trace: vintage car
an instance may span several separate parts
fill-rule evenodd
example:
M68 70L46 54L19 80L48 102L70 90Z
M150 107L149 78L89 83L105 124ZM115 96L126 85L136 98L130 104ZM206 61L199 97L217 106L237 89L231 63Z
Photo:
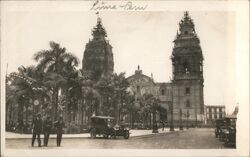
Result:
M230 145L235 145L236 143L236 119L237 121L236 116L229 116L225 118L227 129L226 130L224 133L224 140L225 146Z
M215 130L215 136L216 138L219 137L220 131L222 130L223 124L223 119L219 119L215 121L216 125Z
M91 116L91 121L90 134L91 138L96 138L97 134L98 136L102 136L105 138L116 138L116 136L122 136L126 139L128 139L130 134L129 131L129 129L119 125L118 124L114 126L113 124L115 123L114 120L116 120L112 117L100 116L93 116L92 118Z

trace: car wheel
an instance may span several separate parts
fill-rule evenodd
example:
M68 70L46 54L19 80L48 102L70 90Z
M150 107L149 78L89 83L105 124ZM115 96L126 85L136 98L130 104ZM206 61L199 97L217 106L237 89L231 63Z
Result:
M114 139L116 139L116 133L114 129L111 134L111 138Z
M96 138L96 129L91 129L90 134L91 138Z
M129 137L129 131L125 131L124 134L124 139L128 139Z
M105 134L102 136L106 139L107 139L109 135Z

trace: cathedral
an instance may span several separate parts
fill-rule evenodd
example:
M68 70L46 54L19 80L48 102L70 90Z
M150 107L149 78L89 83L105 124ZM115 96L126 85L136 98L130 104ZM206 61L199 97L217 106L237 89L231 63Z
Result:
M196 33L194 23L188 12L185 12L183 17L179 23L179 28L174 41L174 46L170 57L172 62L172 79L168 82L155 82L152 75L151 77L144 75L139 65L135 71L134 75L128 77L129 86L128 91L138 99L147 93L152 95L160 100L160 105L166 109L167 113L167 123L171 121L177 126L180 122L189 124L190 125L196 125L203 123L204 111L204 98L203 89L204 85L203 72L203 57L199 39ZM88 42L86 46L82 63L82 69L91 73L92 78L96 80L103 76L113 73L114 62L113 59L112 47L105 38L107 35L100 18L98 18L97 24L93 31L92 30L93 39Z

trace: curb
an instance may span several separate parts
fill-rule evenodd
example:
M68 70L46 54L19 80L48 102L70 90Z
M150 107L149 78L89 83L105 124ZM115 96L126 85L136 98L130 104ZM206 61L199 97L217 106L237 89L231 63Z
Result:
M176 133L181 131L179 130L177 131L173 131L173 132L171 131L167 132L153 133L140 135L130 136L130 140L131 139L146 137L151 137L155 135L170 134ZM32 139L32 134L30 134L29 137L12 137L14 138L10 137L5 137L6 140L17 140L28 139ZM79 136L72 136L70 137L66 136L62 136L63 139L87 139L89 138L90 140L90 136L86 137L82 136L83 137ZM53 136L50 136L50 139L56 139L56 135L54 133ZM40 139L44 139L44 135L42 134L41 133ZM185 131L187 130L183 130L181 132Z

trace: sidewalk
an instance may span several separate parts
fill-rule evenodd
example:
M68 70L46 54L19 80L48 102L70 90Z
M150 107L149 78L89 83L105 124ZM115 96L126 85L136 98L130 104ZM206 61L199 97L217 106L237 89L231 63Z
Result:
M30 139L32 136L32 134L24 134L9 132L5 132L5 138L8 139ZM152 133L152 130L130 130L130 137L137 137L147 135L151 135L156 134L158 133ZM63 138L90 138L90 134L88 133L84 133L80 134L63 134ZM158 129L158 130L160 134L163 133L170 133L169 128L165 128L163 132L162 129ZM50 138L56 138L56 134L52 134L51 133ZM175 131L179 131L179 128L175 128ZM41 136L42 139L44 137L42 133Z

